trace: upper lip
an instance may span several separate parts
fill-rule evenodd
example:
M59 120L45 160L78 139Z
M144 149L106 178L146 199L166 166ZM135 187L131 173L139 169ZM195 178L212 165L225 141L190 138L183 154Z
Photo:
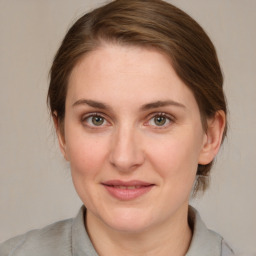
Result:
M126 187L131 186L147 186L154 185L154 184L143 181L137 180L124 181L120 180L110 180L102 182L103 185L112 186L128 186Z

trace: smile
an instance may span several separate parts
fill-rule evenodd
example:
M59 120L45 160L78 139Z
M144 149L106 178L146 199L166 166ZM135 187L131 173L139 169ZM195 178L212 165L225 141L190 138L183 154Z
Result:
M153 188L154 184L146 183L148 182L136 181L131 181L127 182L116 180L111 180L113 181L109 181L102 183L102 184L110 195L115 198L122 201L131 200L138 198L147 193Z
M119 185L121 186L113 186L114 188L125 189L131 189L129 190L133 189L137 189L142 187L140 186L123 186Z

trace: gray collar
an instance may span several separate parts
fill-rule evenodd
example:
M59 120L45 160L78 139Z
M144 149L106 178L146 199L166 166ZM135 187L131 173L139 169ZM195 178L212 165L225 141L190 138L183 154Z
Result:
M218 234L213 231L207 229L206 225L205 225L196 209L194 209L191 205L189 208L189 222L192 224L193 234L192 240L188 251L186 255L187 256L205 256L203 255L212 256L221 256L222 237Z
M72 243L72 256L98 256L92 244L87 232L86 232L84 220L84 216L86 212L86 208L82 205L78 214L74 220L73 220L71 237Z
M186 256L217 256L221 255L221 249L222 237L216 233L207 229L200 216L198 212L194 208L190 206L189 209L189 221L193 230L193 235L191 243L188 251ZM76 217L73 221L72 226L71 241L72 239L72 256L98 256L86 231L84 223L84 215L86 211L85 207L83 206Z

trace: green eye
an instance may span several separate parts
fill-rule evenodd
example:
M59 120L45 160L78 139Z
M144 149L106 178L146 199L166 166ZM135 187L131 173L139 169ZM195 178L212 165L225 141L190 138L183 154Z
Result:
M88 118L91 119L91 123L95 126L100 126L105 123L103 122L105 121L103 117L98 116L95 116Z
M87 126L93 128L93 127L97 127L106 126L108 123L105 118L100 115L95 114L91 114L91 115L86 116L82 118L82 123L83 123Z
M155 117L154 118L154 122L156 126L162 126L166 124L167 120L167 118L163 116L157 116Z
M152 118L148 121L148 125L149 125L156 128L164 128L168 126L172 121L171 117L170 117L163 113L158 113L160 114L157 114L151 117Z

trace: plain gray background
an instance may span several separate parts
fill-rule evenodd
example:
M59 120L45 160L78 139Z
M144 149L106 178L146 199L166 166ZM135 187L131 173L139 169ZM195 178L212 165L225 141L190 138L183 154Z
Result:
M83 13L99 5L105 1L79 0L0 0L0 155L0 241L34 228L39 228L54 221L74 216L82 204L73 188L68 166L59 152L51 121L46 106L46 96L48 84L48 72L54 55L68 27ZM204 195L191 202L199 209L208 227L222 234L237 252L256 253L256 121L256 0L175 0L170 2L180 7L198 21L208 33L216 47L225 77L224 86L228 100L230 113L229 120L230 124L228 137L217 159L212 175L211 187Z

